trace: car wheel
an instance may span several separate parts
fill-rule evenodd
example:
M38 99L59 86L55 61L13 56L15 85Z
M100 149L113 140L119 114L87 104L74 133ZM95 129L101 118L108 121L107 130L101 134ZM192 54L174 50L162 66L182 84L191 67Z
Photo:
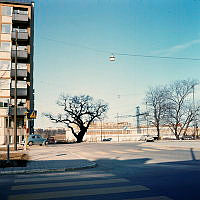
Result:
M31 146L33 145L33 142L29 142L28 145Z

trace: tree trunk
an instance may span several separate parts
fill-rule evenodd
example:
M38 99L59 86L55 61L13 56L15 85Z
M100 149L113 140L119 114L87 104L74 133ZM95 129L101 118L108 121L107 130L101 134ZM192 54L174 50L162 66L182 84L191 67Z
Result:
M87 128L86 130L84 129L80 131L77 136L77 143L79 143L83 142L83 138L84 136L87 131Z
M157 130L157 135L159 141L160 139L160 130L159 125L156 126Z

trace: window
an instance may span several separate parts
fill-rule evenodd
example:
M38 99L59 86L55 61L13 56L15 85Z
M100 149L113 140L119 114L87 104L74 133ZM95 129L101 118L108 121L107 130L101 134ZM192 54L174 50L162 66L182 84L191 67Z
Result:
M6 61L0 60L0 70L10 70L11 66L11 61Z
M2 24L2 33L11 33L11 24Z
M5 16L12 16L12 7L4 6L2 6L2 15Z
M35 137L36 136L32 136L33 140Z
M1 42L0 45L0 51L11 51L11 42Z
M8 102L6 100L8 99L0 99L0 107L8 107Z

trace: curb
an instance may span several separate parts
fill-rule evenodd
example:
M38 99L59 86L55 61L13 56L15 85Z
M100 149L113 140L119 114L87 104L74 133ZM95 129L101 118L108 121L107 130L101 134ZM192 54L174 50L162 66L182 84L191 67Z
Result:
M83 166L76 167L66 168L50 169L40 169L24 170L8 171L0 171L0 175L9 175L22 174L26 174L41 173L56 172L62 172L71 171L84 169L95 168L97 166L96 162L91 162L91 164Z

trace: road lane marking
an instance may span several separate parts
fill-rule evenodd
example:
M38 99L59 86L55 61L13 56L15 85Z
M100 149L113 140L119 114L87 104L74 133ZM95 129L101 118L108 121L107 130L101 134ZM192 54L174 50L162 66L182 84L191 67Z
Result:
M109 154L106 152L101 151L97 151L96 154L107 155Z
M133 192L150 190L150 189L144 186L138 185L134 185L136 186L127 186L115 187L97 188L92 189L70 190L59 191L51 192L45 192L26 194L10 195L8 198L8 200L37 200L44 199L49 198L47 199L54 198L58 198L56 199L63 198L76 197L83 196L98 195L115 194L127 192Z
M12 185L11 190L21 190L34 189L51 188L63 187L76 186L92 185L105 184L117 183L130 182L126 179L122 178L120 179L116 179L98 180L82 181L70 182L52 183L33 184L27 185L21 185L13 186Z
M173 147L172 147L156 147L157 149L164 150L181 150Z
M128 200L174 200L165 196L155 196L153 197L145 197L141 198L127 199Z
M128 153L124 151L112 150L113 153L125 154Z
M144 151L161 151L158 149L154 149L146 148L141 149Z
M144 152L142 150L132 149L128 149L125 151L136 153Z
M76 176L72 175L71 177L71 175L65 176L58 176L52 177L54 176L48 177L43 177L35 178L31 178L23 179L25 178L19 179L17 179L13 182L17 183L24 182L33 182L48 181L61 180L74 179L89 178L94 178L109 177L114 176L112 177L116 176L112 174L87 174L83 175L80 175Z

